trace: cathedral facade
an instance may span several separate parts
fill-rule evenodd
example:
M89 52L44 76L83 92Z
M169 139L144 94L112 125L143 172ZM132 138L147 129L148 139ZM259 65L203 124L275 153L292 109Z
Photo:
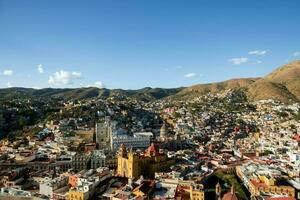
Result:
M118 155L118 159L117 174L120 176L130 178L139 178L141 175L145 177L153 178L156 171L157 172L168 170L171 165L175 164L175 160L171 159L168 158L166 154L162 153L159 152L154 144L151 144L151 145L142 156L133 151L132 149L127 152L125 145L121 145Z

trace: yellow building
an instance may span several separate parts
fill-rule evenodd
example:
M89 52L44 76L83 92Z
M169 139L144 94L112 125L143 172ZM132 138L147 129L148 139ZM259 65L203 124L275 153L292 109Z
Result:
M269 186L262 184L255 180L251 180L251 181L249 185L249 190L254 196L258 196L262 193L268 193L274 195L286 195L291 197L295 197L295 190L293 187L289 186Z
M257 132L253 134L253 136L255 140L255 141L259 141L260 137L260 133L258 132Z
M195 185L190 186L190 199L193 200L204 200L205 198L203 188L204 190L203 185L199 184Z
M68 195L68 199L71 200L87 200L88 198L88 192L81 191L71 190L70 190Z
M176 162L170 158L169 160L166 154L159 153L154 144L151 144L151 145L147 150L144 155L139 155L132 150L132 148L128 153L125 146L126 145L121 145L118 155L118 159L117 174L120 176L130 178L138 178L142 175L146 177L153 177L155 172L163 171L167 169Z
M258 196L262 193L266 193L274 195L284 195L292 197L295 197L295 190L292 186L278 185L276 184L276 180L272 177L268 177L263 175L259 175L256 179L256 177L246 177L244 173L242 171L240 166L236 167L236 172L239 178L243 181L247 180L247 184L249 189L249 192L254 196Z
M258 178L260 181L264 183L268 186L275 186L275 181L277 181L273 178L272 177L268 178L269 177L259 175Z

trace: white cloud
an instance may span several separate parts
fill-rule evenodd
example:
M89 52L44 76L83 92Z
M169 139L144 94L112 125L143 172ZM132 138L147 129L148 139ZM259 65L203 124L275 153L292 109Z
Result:
M265 50L252 50L254 51L249 51L248 54L253 55L264 55L268 52Z
M59 71L54 73L53 75L49 76L48 84L49 83L51 85L57 85L55 86L64 85L68 85L73 84L73 81L82 77L81 73L77 72L70 72L62 70Z
M187 73L189 74L185 74L184 77L189 78L191 78L197 76L197 74L195 73Z
M72 72L72 75L77 78L81 78L81 73L79 72Z
M249 59L244 57L239 57L241 58L233 58L228 60L229 62L235 64L235 65L239 65L243 63L245 63L249 61Z
M179 65L175 67L177 68L175 69L182 69L184 67L180 65Z
M3 75L8 76L12 76L14 72L13 71L13 70L8 69L3 71Z
M37 68L38 72L41 74L45 73L44 72L44 69L42 64L39 64Z
M88 87L96 87L101 89L105 87L104 83L101 81L97 81L93 84L85 86Z
M7 82L7 86L8 88L12 87L12 84L9 82Z
M97 81L96 83L95 81L95 86L99 88L104 88L105 86L103 82L101 81Z
M296 57L300 56L300 52L295 52L294 51L293 56Z

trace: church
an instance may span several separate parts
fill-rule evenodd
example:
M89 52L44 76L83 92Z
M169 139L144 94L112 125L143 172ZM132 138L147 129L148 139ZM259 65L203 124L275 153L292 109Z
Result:
M118 159L117 174L120 176L130 178L139 178L141 175L148 178L153 178L155 173L161 171L168 170L171 165L175 164L175 160L169 159L165 153L160 153L155 145L152 143L148 148L144 154L139 154L130 149L128 153L125 144L121 145L120 149L118 153Z
M230 191L223 195L223 197L221 196L222 190L220 183L219 182L216 186L216 200L239 200L239 199L236 194L234 186L232 184Z

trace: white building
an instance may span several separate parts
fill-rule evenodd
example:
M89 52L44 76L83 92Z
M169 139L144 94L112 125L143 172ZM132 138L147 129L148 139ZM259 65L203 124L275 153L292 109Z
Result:
M95 191L95 188L99 185L100 181L99 177L91 177L87 178L80 178L78 179L76 188L73 188L70 190L78 192L82 192L84 197L82 200L86 200L90 199L93 195Z
M68 182L68 177L64 176L60 177L58 177L53 179L46 177L43 182L40 183L39 193L47 196L51 198L52 198L54 191L66 186Z
M114 150L119 149L122 144L123 144L127 147L136 149L139 148L147 148L150 144L150 139L153 134L145 133L135 133L134 136L123 135L121 136L113 136L111 142L111 148Z
M19 198L31 197L32 196L30 192L22 190L18 190L13 188L1 188L0 193L0 199L13 199L14 197Z
M136 132L135 134L134 132L134 137L147 137L151 139L152 137L153 139L153 133L151 132Z

